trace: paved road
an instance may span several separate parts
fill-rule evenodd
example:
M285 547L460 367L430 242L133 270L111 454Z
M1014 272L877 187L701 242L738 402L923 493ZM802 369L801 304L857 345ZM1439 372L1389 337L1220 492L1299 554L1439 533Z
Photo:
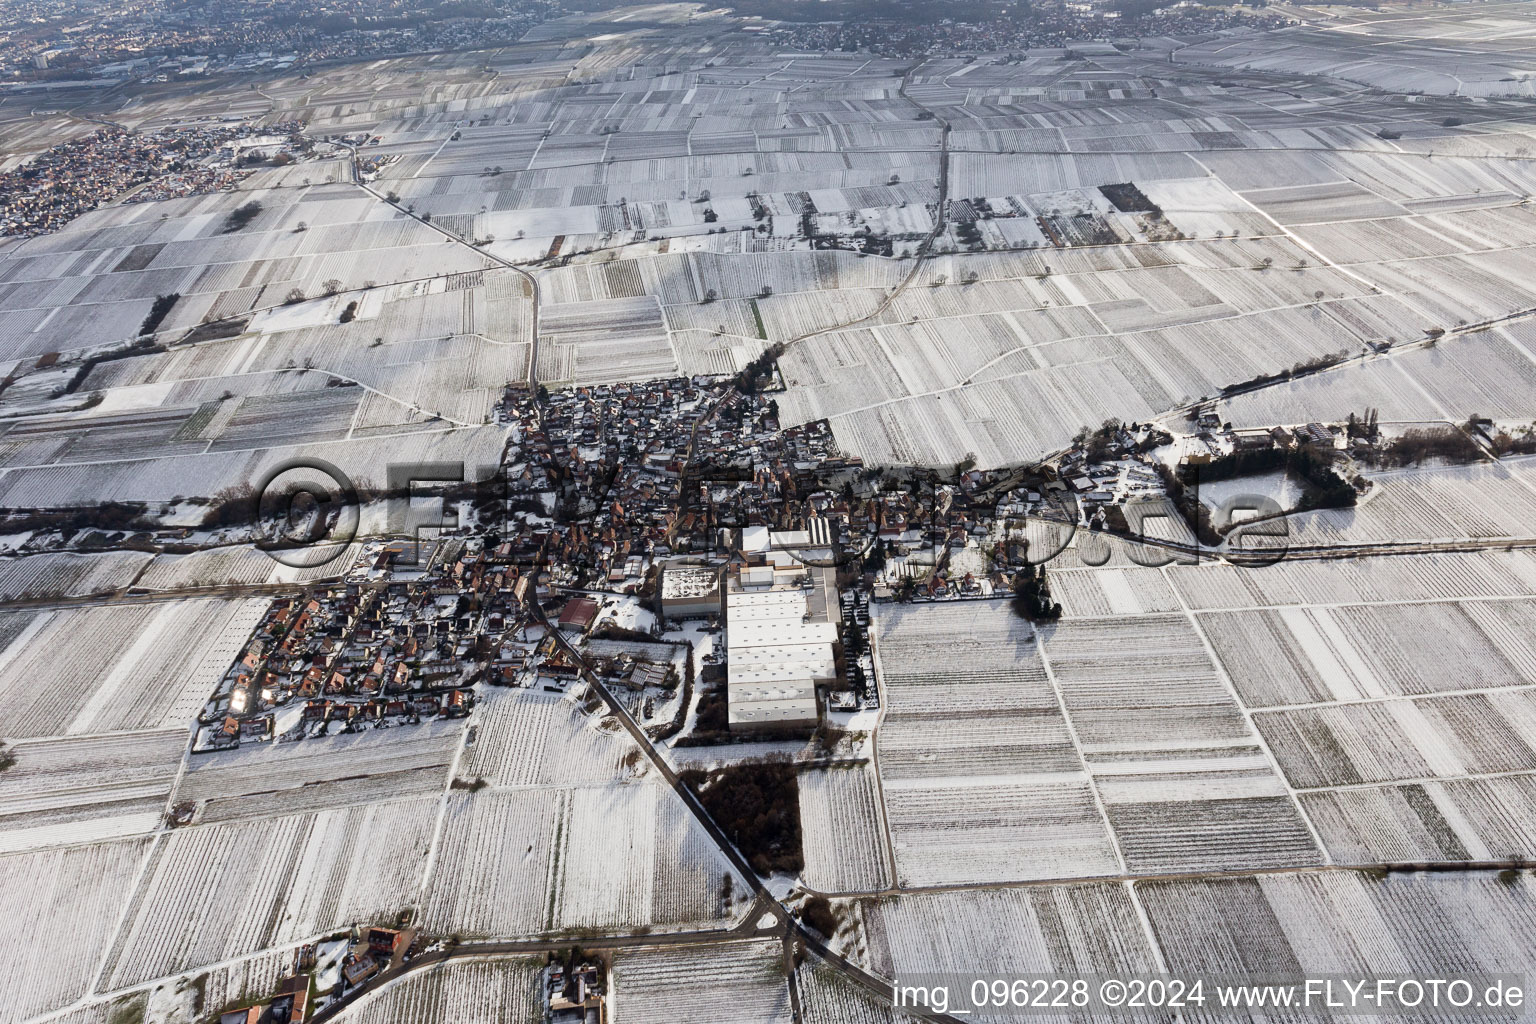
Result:
M582 655L563 633L551 626L537 602L529 601L530 611L551 633L568 656L581 667L582 678L603 700L623 724L631 736L742 877L753 887L757 899L779 922L778 928L788 940L797 940L851 980L882 1000L889 1000L893 989L891 981L875 975L831 950L817 934L805 928L763 885L756 874L686 785L682 783L666 757L659 751L622 702L618 700L591 669ZM919 1015L926 1019L957 1024L959 1019L940 1014Z

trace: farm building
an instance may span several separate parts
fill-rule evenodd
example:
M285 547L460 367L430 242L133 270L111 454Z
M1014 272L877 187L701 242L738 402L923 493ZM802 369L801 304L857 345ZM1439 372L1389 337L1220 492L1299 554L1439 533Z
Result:
M568 601L562 610L559 619L559 627L563 630L584 633L590 628L599 610L597 602L589 597L579 597Z
M668 567L663 573L661 587L661 609L664 617L673 620L689 619L721 614L720 575L718 569L688 566Z

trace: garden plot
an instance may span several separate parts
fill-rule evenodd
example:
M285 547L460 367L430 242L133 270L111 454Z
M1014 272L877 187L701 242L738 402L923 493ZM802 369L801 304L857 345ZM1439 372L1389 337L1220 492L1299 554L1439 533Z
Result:
M1378 880L1359 872L1338 871L1313 874L1278 874L1258 878L1141 882L1135 885L1168 969L1176 976L1298 978L1336 975L1367 977L1403 970L1403 965L1421 965L1425 969L1453 963L1467 976L1524 971L1536 950L1529 922L1536 909L1536 888L1528 874L1506 882L1490 871L1458 875L1428 873L1392 874Z
M17 762L0 774L0 850L7 851L59 844L74 844L150 832L160 824L189 736L184 728L158 732L122 733L95 737L20 742L10 748Z
M812 889L825 892L856 892L883 889L890 884L883 817L874 772L864 767L801 771L798 778L801 831L805 863L803 882Z
M38 613L0 655L0 716L11 737L27 737L186 725L194 718L264 611L265 601L198 598L157 603L53 610ZM56 645L68 646L74 656L60 665Z
M0 1021L10 1024L68 1005L85 995L95 978L104 953L131 892L150 840L135 839L0 856L0 911L19 926L7 929L3 952L8 969L0 975Z
M393 1024L407 1020L415 1024L542 1024L545 1020L545 999L542 984L544 963L536 959L477 959L454 961L398 979L372 991L340 1013L337 1019L348 1024Z
M1255 713L1254 720L1291 784L1299 789L1529 771L1536 769L1536 690L1518 689L1490 693L1329 705Z
M299 942L351 924L387 924L417 897L439 805L437 799L371 805L247 822L189 827L171 833L158 844L115 941L105 976L108 986L120 987L203 966L272 946Z
M723 898L726 878L732 875L726 861L676 796L659 784L644 782L569 789L494 789L450 796L438 858L426 895L423 919L435 931L487 936L522 936L597 927L710 925L723 922L733 913L731 900ZM745 891L740 879L732 879L734 892Z
M744 943L734 943L676 949L644 949L617 952L614 957L610 1011L616 1024L670 1024L682 1020L730 1021L734 1024L790 1024L792 1013L781 944L777 939Z

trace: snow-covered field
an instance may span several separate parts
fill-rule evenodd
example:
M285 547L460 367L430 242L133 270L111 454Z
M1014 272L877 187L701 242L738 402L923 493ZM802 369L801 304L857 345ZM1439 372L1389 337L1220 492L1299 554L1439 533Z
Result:
M263 599L194 598L162 602L9 613L10 625L23 616L25 624L0 653L0 720L11 737L60 735L190 725L267 607ZM58 651L69 649L72 656L60 664Z
M347 1024L394 1024L408 1021L414 1024L540 1024L544 1019L544 997L541 987L542 961L527 959L459 960L415 973L383 987L350 1005L336 1019Z
M11 746L17 763L0 773L0 851L85 842L151 832L161 823L173 783L188 743L188 730L179 728L166 730L118 733L107 735L27 741Z
M616 953L613 970L612 1018L616 1024L672 1024L681 1020L730 1021L734 1024L789 1024L792 1017L781 943L774 940L675 949L644 949Z
M142 500L193 526L204 506L184 500L251 483L291 456L321 457L365 485L404 461L497 465L510 435L494 409L509 382L578 383L737 371L773 343L787 344L776 401L785 426L827 417L842 448L869 463L1028 463L1109 417L1142 422L1205 400L1237 427L1329 421L1375 408L1390 429L1481 414L1513 427L1536 417L1536 327L1526 313L1536 272L1536 161L1525 98L1532 92L1529 13L1511 6L1402 12L1329 8L1326 26L1033 52L1015 60L791 54L736 30L736 15L664 3L609 26L603 11L553 20L505 50L297 68L250 82L199 81L195 116L173 85L101 114L138 127L225 113L302 110L310 136L366 133L371 194L337 156L259 171L236 192L97 208L55 234L0 244L0 504L15 510ZM1083 537L1049 567L1063 619L1030 627L998 600L878 607L872 629L883 704L866 763L805 770L799 782L806 887L840 894L840 946L879 972L1385 972L1410 967L1522 971L1535 958L1530 874L1363 874L1350 864L1536 857L1536 555L1510 546L1536 537L1536 459L1376 472L1359 507L1293 516L1292 544L1482 543L1488 550L1427 556L1148 568ZM788 1022L792 1004L779 940L729 940L749 890L617 722L562 695L486 688L470 719L189 756L186 730L255 623L264 601L154 595L189 587L308 582L338 571L288 572L246 547L192 554L49 554L1 561L0 626L0 733L17 762L0 776L0 1024L58 1013L45 1024L176 1024L271 990L295 945L412 910L430 934L578 942L592 934L714 930L725 942L614 952L613 1021ZM529 962L467 960L416 973L347 1009L360 1024L538 1018ZM812 960L795 973L808 1023L900 1020ZM158 295L179 294L152 350L112 353L70 385L80 357L128 341ZM802 221L847 244L861 227L892 234L894 257L812 248ZM1223 399L1229 387L1337 352L1352 357L1335 369ZM950 124L945 227L926 260L903 258L937 219L941 124ZM671 751L681 766L805 748L788 742ZM540 302L538 364L530 368L534 289L491 254L534 262ZM1117 208L1115 185L1133 185L1163 212ZM990 250L970 252L956 221L991 208L976 228ZM245 229L224 232L230 210L253 198L264 207ZM75 129L42 111L17 137ZM164 812L187 803L192 824L170 827Z
M890 884L886 837L874 773L863 767L800 771L798 778L801 827L805 864L803 880L812 889L824 892L850 892L879 890Z
M86 846L60 847L0 857L0 909L15 926L6 930L2 953L8 968L0 974L0 1020L12 1024L39 1013L64 1006L84 995L96 978L119 917L129 901L140 866L151 843L146 839L131 839Z
M201 967L269 947L294 944L320 933L359 922L388 924L417 898L439 804L438 799L417 799L234 823L193 826L177 830L158 842L108 959L105 981L112 988Z
M653 926L663 928L724 926L735 914L746 885L733 877L726 899L728 864L672 791L657 783L644 781L595 786L492 789L449 796L439 857L426 894L423 923L436 931L470 936L503 937L598 928Z

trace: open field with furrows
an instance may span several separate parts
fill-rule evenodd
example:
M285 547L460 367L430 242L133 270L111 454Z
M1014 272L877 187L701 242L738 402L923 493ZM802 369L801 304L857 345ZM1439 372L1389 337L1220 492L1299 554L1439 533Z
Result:
M434 931L472 936L520 936L585 928L721 926L735 913L733 902L722 897L729 866L673 793L656 784L641 782L576 788L489 789L476 793L453 793L448 800L440 851L425 897L423 923ZM746 888L738 878L731 887L738 897Z
M1163 571L1183 601L1196 612L1256 608L1512 597L1536 595L1536 556L1528 550L1490 550L1448 554L1419 554L1359 559L1288 559L1257 569L1209 561L1197 566L1170 566Z
M7 262L7 295L19 301L26 287L53 295L81 274L47 318L68 336L50 351L17 350L0 413L0 461L9 502L26 506L70 505L106 497L151 501L212 493L253 480L282 457L324 457L356 480L382 481L386 462L402 448L435 459L490 465L500 452L502 432L486 426L507 382L527 377L533 299L523 278L458 243L347 184L312 197L287 188L260 195L264 208L250 228L220 234L224 217L242 197L204 197L227 205L201 214L165 203L166 220L139 226L108 210L90 216L105 222L29 241L54 248L21 263ZM126 356L122 347L156 295L180 294L154 339L171 349ZM92 366L44 369L49 360L112 350L113 358ZM113 255L130 252L147 270L112 272ZM35 348L54 330L39 323L24 342ZM28 315L0 298L0 319ZM129 230L136 240L125 250L113 242ZM377 216L390 223L348 223L347 218ZM181 224L172 241L143 241L171 230ZM70 316L88 316L88 326L69 326ZM218 326L187 332L214 318Z
M248 743L238 748L192 755L176 792L176 802L200 803L199 819L249 818L292 803L312 801L318 806L360 802L412 791L440 793L447 784L447 774L465 729L464 721L438 719L413 725L312 738L301 742Z
M1000 602L966 603L926 608L881 608L877 622L877 646L887 713L877 736L882 776L886 781L931 779L952 785L969 776L1058 775L1081 771L1068 731L1034 644L1033 629ZM988 655L956 666L953 657L956 642ZM904 799L888 793L888 800Z
M1062 440L1041 424L1142 416L1296 360L1373 340L1415 338L1426 324L1503 311L1522 256L1491 256L1521 214L1497 198L1525 194L1532 176L1523 157L1491 164L1471 144L1503 145L1487 110L1452 129L1440 108L1328 92L1278 110L1264 89L1189 65L1151 85L1146 57L1130 54L1008 66L939 62L916 73L911 97L963 123L953 137L952 196L991 196L999 219L983 221L989 236L1014 224L1100 205L1096 185L1136 181L1189 239L1131 247L1038 248L1025 256L944 256L933 265L951 284L899 298L880 331L818 369L794 354L799 384L786 403L797 419L835 413L844 443L871 458L951 461L969 449L992 462L1050 449ZM657 298L673 338L606 346L585 369L570 349L554 343L540 357L546 379L579 381L611 374L733 369L752 354L756 324L730 303L756 297L770 339L826 329L873 311L882 292L906 273L901 263L825 252L748 253L739 236L762 245L803 211L833 218L931 201L933 125L919 120L917 104L894 94L890 62L838 61L836 74L802 70L805 61L738 53L712 62L707 74L683 66L664 77L670 87L615 105L594 125L590 103L624 88L605 63L575 105L558 79L518 87L478 82L468 119L433 101L410 109L416 121L382 128L388 186L467 238L494 235L493 250L518 259L607 248L612 259L541 272L553 303ZM980 360L1008 357L983 371L903 365L950 335L949 291L962 320L1079 308L1091 323L1081 332L1046 330L1047 347L1005 322L1015 340ZM877 269L880 280L805 283L796 266L830 259ZM1029 282L1048 264L1061 281L1010 298L986 294L993 263ZM788 128L754 97L778 96L779 79L797 84L780 102L807 115ZM1026 128L1008 106L1024 89L1043 105ZM1375 275L1370 268L1410 258L1455 260L1423 274L1406 265ZM1421 243L1359 248L1398 223ZM744 282L698 270L707 264L759 268ZM1383 123L1403 132L1409 145L1393 147L1373 133ZM1202 105L1223 122L1219 132L1188 114ZM1088 105L1104 88L1134 106ZM1167 286L1156 269L1171 264L1188 284ZM682 251L729 240L734 255ZM1293 223L1322 257L1282 236ZM939 405L943 391L971 397L952 410ZM1275 353L1276 341L1314 345L1316 350ZM1112 213L1136 236L1135 214ZM1336 196L1343 178L1366 182ZM831 109L836 123L817 124L814 116ZM1084 67L1097 81L1082 91ZM977 285L953 287L974 272Z
M0 774L0 849L8 851L48 845L80 843L150 832L159 825L189 738L186 729L22 742L10 748L17 762Z
M150 842L146 839L131 839L86 846L64 847L0 857L6 883L0 886L0 905L8 920L29 925L7 929L3 954L10 967L0 977L0 1019L11 1024L45 1011L65 1006L84 995L95 979Z
M864 928L849 952L885 977L905 978L925 973L971 975L979 964L986 964L988 976L1072 976L1095 973L1130 975L1158 970L1148 937L1138 923L1129 888L1117 883L1034 886L1022 889L964 891L868 899L854 905ZM1009 1020L1009 1016L980 1017L976 1019Z
M1420 347L1351 364L1310 377L1232 398L1221 403L1222 414L1238 427L1303 422L1310 419L1343 420L1350 413L1367 407L1377 409L1383 422L1463 421L1473 413L1512 423L1528 422L1536 405L1536 362L1530 354L1528 324L1516 323L1502 329L1455 337L1431 347Z
M191 969L272 946L295 943L353 923L388 923L418 895L439 801L418 799L229 824L192 826L173 832L158 842L108 958L107 985L120 987Z
M796 969L794 981L799 993L803 1020L808 1024L892 1024L917 1019L881 1000L844 977L820 959L810 957Z
M1063 605L1064 615L1071 619L1138 614L1154 614L1179 610L1177 598L1159 569L1132 566L1068 571L1050 571L1049 579L1053 598Z
M875 621L876 643L880 652L887 719L914 715L938 715L948 718L963 714L1057 707L1036 649L1033 626L1015 616L1003 602L966 602L925 607L881 606ZM973 650L985 644L994 657L955 664L952 657L957 644Z
M900 883L913 885L1065 876L1082 873L1108 873L1117 867L1108 832L1037 651L1031 629L1000 602L968 602L942 606L881 608L873 626L887 711L876 738L886 814ZM983 654L956 666L953 655L956 643Z
M676 950L644 949L615 953L612 978L611 1014L616 1024L665 1024L682 1019L729 1020L743 1024L788 1024L792 1017L787 981L784 972L783 947L776 939L749 943L735 943Z
M1220 679L1193 626L1185 616L1151 615L1077 621L1064 619L1043 632L1045 655L1085 754L1175 749L1181 746L1221 745L1250 740L1238 707Z
M11 601L96 596L118 591L130 585L154 556L144 552L117 551L93 554L51 553L15 558L0 559L0 600Z
M1138 872L1310 864L1321 857L1296 806L1207 655L1199 634L1186 617L1147 615L1129 618L1065 619L1044 631L1046 659L1060 690L1083 757L1128 870Z
M1044 661L1030 642L1022 654L1001 639L1031 632L1002 601L880 611L876 639L888 710L876 738L895 859L904 884L1106 874L1313 864L1322 857L1290 793L1207 654L1200 635L1185 615L1072 616L1041 626ZM1168 605L1173 596L1159 570L1106 568L1056 572L1051 578L1078 577L1086 588L1126 603L1136 573L1140 590ZM967 687L980 685L996 701L979 712L966 703ZM968 650L987 650L989 656L952 667L955 638ZM910 710L911 693L936 702ZM945 713L942 706L959 700L966 711Z
M642 771L642 761L627 734L611 719L588 714L566 696L516 688L493 688L482 694L469 722L475 729L475 742L466 748L458 776L500 787L602 783L623 777L627 771Z
M1468 466L1417 468L1376 473L1372 478L1375 488L1355 508L1302 513L1288 518L1290 542L1294 547L1474 539L1531 538L1536 505L1536 461L1523 457Z
M7 469L0 477L0 502L19 507L75 507L104 500L161 503L180 497L215 495L229 487L253 486L268 473L296 458L320 458L340 469L355 485L383 485L390 465L461 461L468 467L494 467L505 445L505 431L495 426L446 427L435 422L422 429L373 438L355 435L350 439L276 447L155 457L147 455L126 460L84 464L61 464Z
M1077 775L1038 779L1004 777L994 780L974 777L885 783L885 796L899 883L908 886L994 882L1118 874L1119 865L1104 818L1096 807L1091 783Z
M157 555L133 582L134 591L157 592L189 587L275 583L304 583L333 578L349 570L359 556L360 544L322 546L321 554L336 552L334 559L315 558L316 564L307 568L286 566L274 560L271 555L250 545L233 545L181 555L165 554Z
M1141 882L1135 886L1170 973L1294 978L1338 974L1369 976L1407 964L1438 965L1455 963L1470 976L1521 970L1533 953L1530 923L1536 896L1528 873L1506 881L1490 871L1463 876L1424 874L1390 875L1379 880L1358 872L1333 872L1185 882Z
M0 316L0 348L6 358L31 361L49 351L70 352L130 340L157 295L175 293L183 296L160 327L171 339L210 316L229 317L283 304L292 289L316 296L332 278L348 289L486 268L487 260L347 183L321 184L308 187L225 193L101 209L85 215L58 233L31 239L19 246L0 272L4 312ZM254 200L262 210L245 228L227 232L229 214L237 207Z
M541 369L541 379L594 383L642 380L677 375L678 361L670 345L661 309L652 297L643 298L552 304L544 312L541 327L541 361L549 360L548 367L569 367L569 374L556 371L546 375Z
M199 598L146 604L62 609L11 613L9 623L26 622L0 654L0 718L8 735L17 738L190 725L265 609L265 601ZM65 664L58 663L59 644L74 652Z
M339 280L342 296L300 304L326 318L358 287L485 269L486 257L435 228L513 260L536 263L548 314L536 372L552 384L736 370L770 341L834 329L873 314L913 267L910 260L813 249L797 236L803 217L835 244L890 231L894 253L911 253L937 213L939 117L950 122L949 227L911 286L869 323L797 344L783 362L792 390L779 401L789 422L830 417L844 446L869 460L952 463L972 451L984 465L1033 458L1059 447L1081 423L1144 418L1296 362L1521 310L1533 264L1522 198L1536 188L1536 149L1517 104L1361 91L1383 71L1378 42L1438 67L1468 40L1436 18L1458 41L1443 49L1404 24L1281 33L1283 59L1264 52L1269 35L1173 49L1165 40L1131 52L1035 53L1016 63L782 54L710 34L731 19L713 15L671 28L615 31L587 53L556 34L586 28L582 18L495 54L329 68L264 84L280 115L307 118L311 134L364 129L380 139L364 153L384 159L374 191L400 196L394 208L347 182L339 160L261 172L238 194L98 210L58 237L28 241L6 264L13 348L28 355L67 326L83 303L140 303L175 286L184 294L168 326L263 307L266 297ZM425 417L477 424L487 409L479 386L452 378L467 359L463 340L505 320L476 296L455 326L435 327L448 313L378 312L365 297L357 325L312 325L287 331L331 349L348 335L452 337L452 360L419 389L387 365L354 375L370 388L347 423L348 437L420 427ZM1378 408L1435 404L1464 417L1476 383L1476 360L1420 390L1389 374L1347 396ZM254 195L267 207L248 229L220 235L225 208ZM1335 82L1295 78L1331 47L1350 54ZM1099 186L1133 183L1155 209L1116 209ZM1491 404L1512 409L1528 387L1519 374L1492 382ZM172 117L169 94L121 114L137 125ZM967 252L953 225L980 212L980 244L1012 251ZM216 87L208 102L234 109L251 101ZM1465 93L1498 93L1494 83L1462 74ZM520 347L526 332L513 324L497 340ZM1316 418L1304 395L1291 422ZM1239 400L1261 403L1312 382ZM569 331L561 307L586 309ZM284 357L302 366L310 342ZM416 350L400 366L433 362ZM58 277L83 283L55 293Z
M400 1020L424 1024L538 1024L544 1020L545 1001L540 982L543 963L536 959L461 960L416 973L389 984L349 1006L336 1018L349 1024L391 1024Z
M1463 695L1339 704L1256 713L1255 723L1273 749L1284 773L1298 789L1435 778L1446 778L1536 771L1536 690L1520 689Z
M1461 18L1448 12L1427 14L1404 12L1375 20L1352 16L1335 23L1291 30L1273 40L1262 38L1193 46L1179 53L1180 61L1233 68L1324 75L1389 91L1479 97L1532 95L1526 79L1536 68L1529 58L1530 14L1525 4L1499 3Z
M1535 611L1529 598L1472 601L1277 609L1201 614L1198 620L1247 706L1254 708L1521 685L1536 682L1536 669L1529 632Z
M1301 802L1334 860L1343 863L1412 862L1531 859L1536 843L1536 774L1517 774L1508 776L1315 791L1302 794Z
M881 889L890 884L886 837L874 772L863 767L803 771L798 776L801 834L805 859L804 882L812 889L828 892L851 892Z
M1487 870L1462 876L1432 873L1391 874L1379 878L1357 870L1225 878L1038 886L1018 890L949 892L866 899L849 905L864 927L839 941L844 952L886 976L912 979L929 972L973 976L977 962L988 964L990 975L1133 975L1166 971L1181 977L1272 979L1332 976L1373 976L1416 964L1424 969L1455 962L1468 976L1520 971L1531 953L1530 922L1536 895L1528 872L1509 877ZM1296 1015L1297 1020L1326 1020L1326 1012ZM1086 1019L1125 1020L1122 1012ZM1008 1015L977 1018L1006 1021Z
M0 247L0 505L24 507L213 494L296 454L327 459L360 483L381 483L390 461L497 462L508 434L488 420L504 385L529 375L535 293L491 255L531 264L541 300L537 377L550 386L735 370L780 341L785 424L829 417L840 444L869 461L991 465L1035 460L1107 417L1141 421L1307 359L1387 351L1216 405L1238 427L1335 419L1373 407L1394 423L1536 417L1536 330L1527 319L1456 333L1531 307L1536 144L1523 94L1527 16L1494 4L1474 12L1334 12L1330 28L979 62L782 54L742 32L711 38L729 15L657 6L637 29L586 13L497 52L387 60L201 86L194 110L305 118L311 135L367 131L384 163L369 195L338 159L259 171L237 193L99 209L54 235ZM1524 970L1536 919L1529 874L1363 875L1331 864L1536 857L1536 559L1522 551L1185 568L1087 567L1088 540L1051 565L1064 619L1032 629L997 601L878 608L873 627L884 704L871 766L804 772L799 792L808 886L840 893L967 883L999 888L843 899L839 947L889 977L924 971L1058 973ZM529 691L491 691L468 719L186 758L184 730L251 627L254 603L204 600L0 614L0 727L18 760L0 779L0 848L49 847L1 856L0 906L12 923L0 1024L61 1009L88 993L211 968L209 1003L270 987L288 945L415 906L429 931L475 938L728 927L744 911L746 886L611 720ZM1535 516L1525 462L1381 472L1358 509L1296 517L1295 544L1524 539ZM790 997L777 941L615 954L614 1021L788 1021ZM187 556L49 556L0 562L0 598L300 579L246 549ZM528 963L472 960L416 974L349 1008L344 1018L474 1021L537 1015ZM802 964L797 976L807 1021L893 1020L826 971ZM100 362L67 393L73 355L130 339L156 295L182 293L159 332L170 349ZM185 91L171 86L96 115L144 126L190 117ZM1295 874L1127 883L1087 877L1259 869ZM839 247L889 233L894 257L810 248L802 222ZM60 1024L123 1024L121 1008L101 1001ZM139 839L181 801L195 804L193 824ZM230 336L178 341L212 316L243 320ZM951 131L947 209L938 206L940 121ZM1121 209L1099 186L1125 183L1159 209ZM40 113L17 141L34 150L61 121ZM264 207L248 227L225 234L228 213L252 198ZM930 259L902 259L943 216ZM978 252L958 225L977 215Z

